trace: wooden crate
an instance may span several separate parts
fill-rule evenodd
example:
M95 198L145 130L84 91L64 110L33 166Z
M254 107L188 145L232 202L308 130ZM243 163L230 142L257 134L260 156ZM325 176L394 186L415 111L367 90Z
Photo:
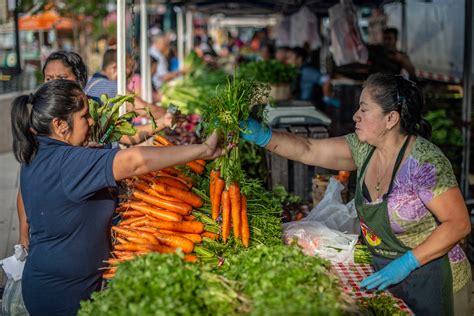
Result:
M306 200L311 200L312 184L312 178L316 173L321 174L325 174L329 172L323 168L310 166L294 161L287 160L287 159L267 151L266 154L266 160L269 173L268 181L271 188L273 188L278 185L283 185L289 193L303 197ZM281 131L288 132L316 139L327 138L328 136L328 130L326 126L319 125L321 126L292 126L285 128L274 128L275 131Z

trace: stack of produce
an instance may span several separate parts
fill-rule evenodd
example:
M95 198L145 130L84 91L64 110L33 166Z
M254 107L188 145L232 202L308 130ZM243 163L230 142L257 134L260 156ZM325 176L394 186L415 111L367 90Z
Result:
M259 61L244 63L239 66L239 77L266 83L275 84L291 83L297 75L297 70L294 66L285 64L277 60L271 60L269 61Z

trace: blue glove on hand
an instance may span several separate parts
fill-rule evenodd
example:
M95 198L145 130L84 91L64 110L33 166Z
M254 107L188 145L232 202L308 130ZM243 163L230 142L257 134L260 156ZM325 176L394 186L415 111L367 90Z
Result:
M389 286L393 284L397 284L403 280L414 270L421 265L413 254L412 251L408 251L402 256L394 260L389 264L379 271L366 278L360 283L360 287L369 290L376 288L379 290L383 290Z
M272 131L269 127L262 126L262 124L251 118L247 119L249 120L239 122L240 127L243 131L240 132L240 137L245 140L256 144L261 147L265 147L270 141L272 136Z
M333 106L339 108L341 104L339 99L328 97L329 96L324 96L323 98L323 102L327 105Z

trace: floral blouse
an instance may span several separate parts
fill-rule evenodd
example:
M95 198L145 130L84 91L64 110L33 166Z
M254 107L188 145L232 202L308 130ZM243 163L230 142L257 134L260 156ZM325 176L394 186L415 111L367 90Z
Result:
M388 214L392 230L400 241L407 247L414 248L423 242L437 227L437 222L435 217L426 206L431 200L453 187L457 187L457 183L450 163L438 147L421 137L417 137L409 155L400 167L394 179L392 190L388 196ZM458 244L451 249L448 254L453 276L453 289L455 293L465 286L471 279L471 272L470 265L464 252ZM358 169L362 167L373 147L369 144L360 142L356 134L346 134L346 140L350 147L354 161ZM370 203L374 204L382 202L382 196L379 199Z

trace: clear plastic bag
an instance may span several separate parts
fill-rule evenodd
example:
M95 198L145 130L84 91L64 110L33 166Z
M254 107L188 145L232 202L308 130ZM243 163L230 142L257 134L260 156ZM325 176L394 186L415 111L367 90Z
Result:
M11 316L15 315L16 316L29 315L29 314L26 308L22 296L21 279L14 282L13 278L8 278L6 284L2 298L2 311L1 315L6 316Z
M286 243L289 244L296 242L302 249L305 254L311 256L318 255L321 257L336 263L338 262L353 263L355 245L358 239L358 235L346 234L331 229L319 222L315 221L297 221L283 224L283 236Z
M331 229L350 234L360 234L360 227L357 212L355 208L355 204L353 200L346 204L342 203L341 193L344 189L344 185L333 177L331 177L323 198L302 221L315 221L323 223L326 226Z

